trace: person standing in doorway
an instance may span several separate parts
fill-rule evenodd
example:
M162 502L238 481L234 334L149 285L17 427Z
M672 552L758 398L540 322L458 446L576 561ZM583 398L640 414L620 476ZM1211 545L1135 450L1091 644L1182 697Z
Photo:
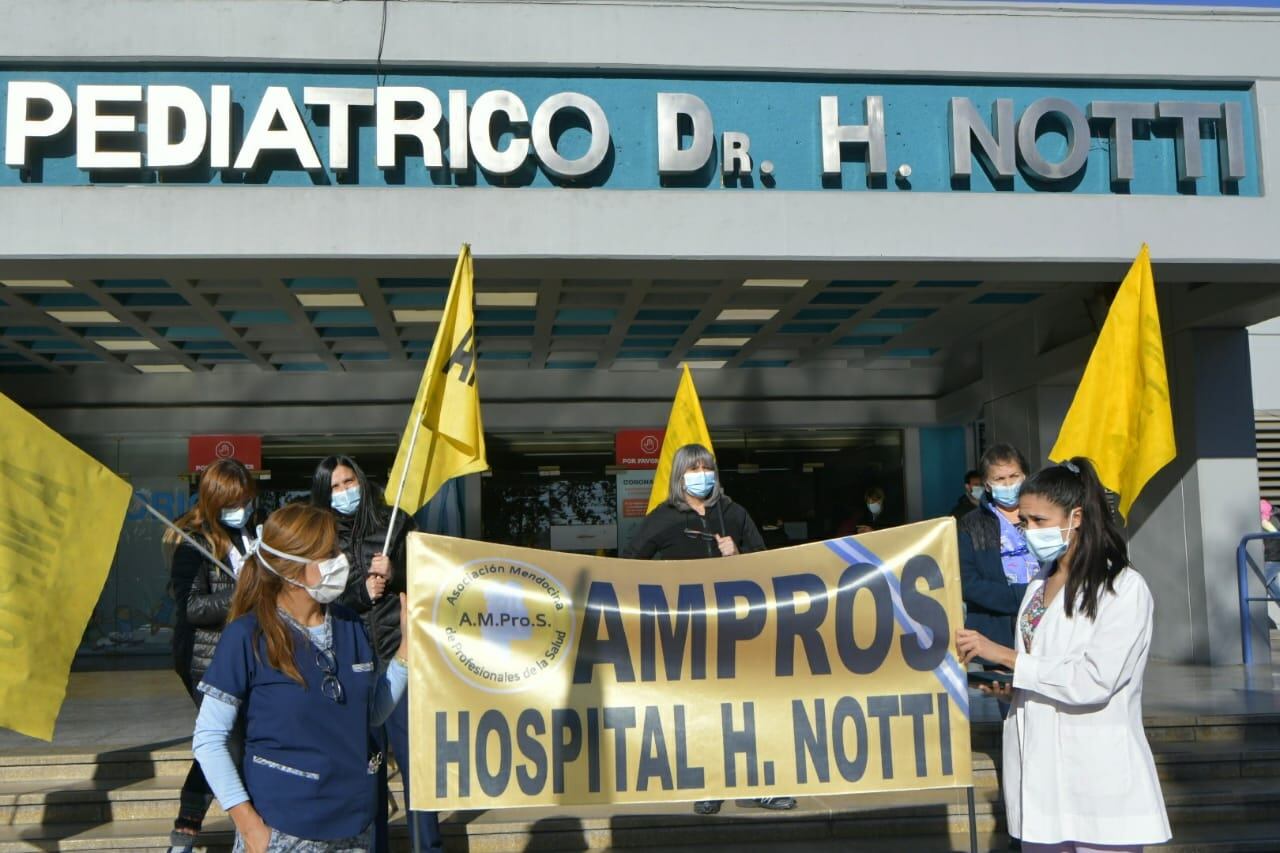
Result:
M1027 853L1139 853L1145 846L1164 843L1171 835L1161 787L1143 725L1142 689L1153 629L1153 599L1146 581L1129 564L1127 545L1090 460L1080 457L1039 471L1021 489L1020 512L1030 546L1046 569L1045 577L1033 580L1021 605L1012 647L970 630L958 630L956 640L962 662L983 658L1012 671L1012 684L983 689L1012 704L1003 731L1005 805L1009 832Z
M1024 533L1019 527L1018 500L1021 487L1028 474L1026 457L1010 444L996 444L987 449L981 457L979 468L986 489L977 509L958 521L958 543L962 596L966 608L965 627L979 632L1001 645L1013 646L1013 622L1028 584L1039 572L1039 563L1029 548Z
M382 667L389 665L401 643L401 628L398 595L406 590L406 535L416 528L410 515L396 512L389 553L383 554L392 513L357 462L351 456L335 455L320 461L313 475L311 505L330 511L335 519L339 550L347 557L350 567L346 588L337 602L359 614L364 622ZM408 697L386 719L386 736L396 760L404 788L404 803L411 834L422 851L442 851L443 845L436 813L408 811L409 794ZM387 824L389 808L385 765L380 771L382 779L374 835L374 853L386 853L389 843Z
M950 514L958 521L973 511L979 508L986 493L986 488L981 471L975 469L967 472L964 481L965 492L958 499Z
M765 542L747 511L724 493L718 478L716 462L710 450L699 444L689 444L678 449L673 457L667 501L648 514L622 556L631 559L683 560L725 557L766 550ZM753 800L760 807L776 810L789 810L797 806L794 797L771 797ZM694 803L694 812L701 815L711 815L720 812L722 800L707 800Z
M176 526L211 554L218 557L221 567L178 533L169 530L164 537L165 546L173 548L170 587L176 607L173 647L175 669L198 709L203 696L195 689L210 663L228 617L236 579L253 542L252 537L256 485L248 468L235 459L221 459L211 464L200 476L195 507L176 521ZM169 839L172 853L192 850L213 797L198 762L193 761L180 793L179 812Z
M860 521L855 527L855 533L862 534L897 526L902 523L901 518L886 509L886 495L884 489L877 485L867 489L864 494L864 513Z

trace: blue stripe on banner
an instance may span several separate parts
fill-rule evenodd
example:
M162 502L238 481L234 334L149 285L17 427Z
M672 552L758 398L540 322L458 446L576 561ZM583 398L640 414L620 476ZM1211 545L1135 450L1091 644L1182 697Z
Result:
M933 672L965 717L970 717L967 677L964 669L954 655L948 652L947 657ZM890 588L895 618L904 633L916 634L922 638L926 645L932 642L932 631L913 620L907 615L901 600L901 589L899 577L889 572L883 572ZM851 565L861 563L884 569L884 562L852 537L826 541L828 547Z

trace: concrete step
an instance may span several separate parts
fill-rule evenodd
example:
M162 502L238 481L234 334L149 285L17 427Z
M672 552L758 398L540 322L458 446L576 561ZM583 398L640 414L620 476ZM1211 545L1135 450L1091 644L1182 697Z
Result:
M607 812L597 808L566 816L563 810L479 812L448 816L444 824L446 847L454 853L546 853L589 850L634 853L769 853L845 853L852 848L862 853L938 853L968 850L968 821L960 804L890 808L840 809L825 815L812 801L795 812L778 814L727 802L720 816L712 818L660 810L646 814L641 806ZM143 851L167 849L168 820L139 820L100 824L18 827L0 826L0 853L27 851ZM1237 819L1187 825L1174 820L1174 841L1158 849L1167 853L1273 853L1280 848L1280 824L1274 810L1258 812ZM1008 840L1001 825L980 809L977 824L980 851L1006 850ZM232 837L229 821L221 818L209 820L198 850L222 853L230 849ZM393 826L393 849L400 853L409 849L401 825Z
M89 824L97 822L162 819L176 814L179 794L188 764L178 763L182 772L140 779L118 778L16 779L0 782L0 823L14 825L41 824ZM1171 809L1179 792L1204 790L1211 781L1225 785L1223 797L1204 803L1216 807L1226 805L1233 794L1240 802L1273 801L1280 811L1280 744L1254 747L1228 741L1171 741L1153 743L1153 752ZM1000 753L999 749L973 753L974 782L980 796L995 799ZM403 802L399 780L393 777L391 786L395 803ZM82 762L70 766L81 769ZM215 804L213 814L221 814Z
M1144 718L1144 727L1149 741L1154 746L1160 743L1180 743L1202 741L1233 743L1280 743L1280 713L1263 713L1247 715L1170 715L1148 716ZM1000 745L1003 726L999 723L979 722L971 725L971 742L976 750Z

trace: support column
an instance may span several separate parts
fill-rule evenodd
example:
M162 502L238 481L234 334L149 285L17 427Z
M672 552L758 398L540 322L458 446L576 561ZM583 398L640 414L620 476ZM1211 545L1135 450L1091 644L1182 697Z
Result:
M1149 484L1130 514L1129 527L1132 562L1152 587L1156 607L1152 657L1199 664L1238 664L1242 658L1235 552L1241 536L1259 530L1257 465L1247 332L1242 328L1225 329L1191 329L1166 337L1166 357L1173 400L1178 458ZM1252 609L1254 661L1269 660L1265 608L1259 604ZM1252 581L1253 594L1261 595L1261 585Z

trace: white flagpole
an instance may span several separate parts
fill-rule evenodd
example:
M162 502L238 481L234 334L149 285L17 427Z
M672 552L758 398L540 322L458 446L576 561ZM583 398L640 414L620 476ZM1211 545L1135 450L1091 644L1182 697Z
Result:
M416 440L422 426L421 421L422 413L415 410L413 422L414 426L396 495L382 551L383 555L388 555L392 537L395 527L396 515L400 510L400 504L404 491L416 444Z
M183 539L200 553L212 562L229 577L234 581L236 578L236 574L188 533L175 525L161 513L153 507L138 493L134 492L133 496L144 508L148 512Z

